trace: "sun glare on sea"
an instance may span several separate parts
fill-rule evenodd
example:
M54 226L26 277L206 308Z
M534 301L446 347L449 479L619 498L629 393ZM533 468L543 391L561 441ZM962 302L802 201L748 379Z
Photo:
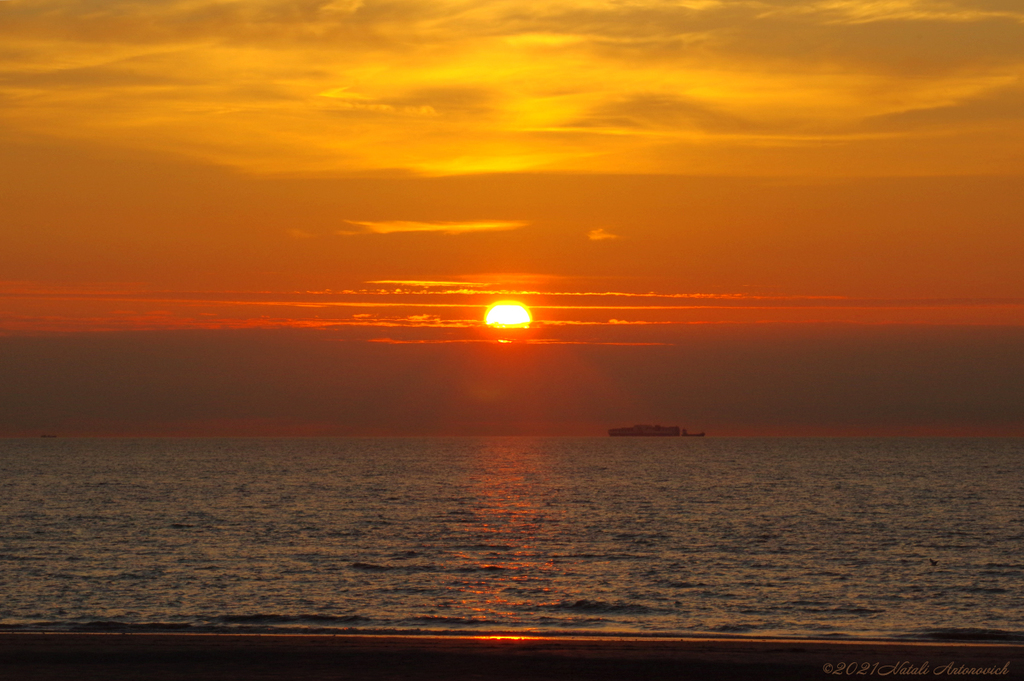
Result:
M488 310L485 319L487 325L501 328L518 327L525 328L531 323L531 317L529 311L522 305L516 303L502 302L491 306Z

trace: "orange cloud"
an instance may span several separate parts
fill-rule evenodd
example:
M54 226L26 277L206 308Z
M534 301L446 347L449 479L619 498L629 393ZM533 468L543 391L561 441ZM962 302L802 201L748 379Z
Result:
M248 328L315 328L332 329L382 327L416 329L446 329L469 335L484 327L483 314L489 305L508 292L483 289L412 291L353 290L334 292L283 293L251 292L150 292L34 287L21 282L0 286L0 334L107 331L112 330ZM862 299L816 296L753 296L741 294L704 294L603 292L519 291L517 296L535 312L534 326L545 334L535 342L567 342L574 329L617 329L624 333L636 329L707 323L986 324L1024 326L1024 298L938 299ZM615 338L616 343L648 342L638 338ZM685 305L671 302L686 299Z
M587 234L588 239L596 241L607 240L612 240L620 238L617 235L606 232L602 227L588 231Z
M76 2L0 2L0 39L8 49L0 62L1 121L8 134L49 136L100 145L194 157L255 172L318 174L385 172L436 175L497 172L548 171L805 175L985 173L1016 171L1024 144L1020 108L988 104L1017 97L1024 61L1024 11L1005 3L983 6L964 0L902 0L895 2L773 0L759 3L559 0L528 8L510 0L406 0L398 13L381 0L235 3L200 0Z
M365 228L366 232L338 231L342 235L353 235L363 233L385 234L407 232L436 232L446 234L457 234L477 232L506 231L526 227L529 223L521 221L485 221L451 222L397 221L381 221L377 222L363 221L345 221L351 224Z

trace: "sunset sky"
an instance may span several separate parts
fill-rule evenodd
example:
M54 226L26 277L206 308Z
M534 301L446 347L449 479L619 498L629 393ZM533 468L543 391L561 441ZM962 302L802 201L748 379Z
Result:
M1017 0L555 0L541 3L501 0L0 0L0 435L601 434L609 427L656 421L719 434L1024 434L1024 6ZM487 306L506 299L526 304L535 318L529 329L499 332L482 324Z

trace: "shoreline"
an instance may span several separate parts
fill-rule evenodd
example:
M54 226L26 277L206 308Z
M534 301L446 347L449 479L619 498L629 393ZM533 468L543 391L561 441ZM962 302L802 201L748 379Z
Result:
M372 630L368 631L315 629L239 629L233 630L197 627L186 629L153 627L155 628L65 629L31 628L19 629L0 629L0 637L37 635L46 636L82 635L87 636L160 636L177 637L200 636L223 637L310 637L367 639L380 638L396 639L483 640L617 641L643 643L729 641L767 643L781 642L796 643L801 642L827 644L928 645L1024 647L1024 639L1017 636L985 638L980 636L916 637L908 635L903 637L838 635L828 636L802 636L798 634L758 635L719 633L672 633L608 632L594 633L575 631L542 632L509 630L486 630L475 632L444 630Z
M231 626L182 623L93 621L88 623L51 626L59 623L42 622L36 626L0 624L0 636L11 634L66 634L119 635L123 634L241 636L324 636L418 638L520 638L566 640L695 641L704 640L797 641L912 644L967 644L1024 645L1024 632L976 628L952 628L910 633L873 632L869 633L774 633L698 631L652 631L565 629L538 630L534 629L454 629L374 628L264 625L252 624Z
M444 636L434 635L148 632L7 632L0 632L0 677L28 681L124 681L149 678L155 681L244 679L304 681L339 679L400 679L431 681L473 679L494 681L571 679L596 681L667 680L727 681L820 679L835 675L898 676L943 676L1024 679L1024 647L1023 643L719 637L648 638L644 637L577 637L512 634ZM957 669L989 673L957 673Z

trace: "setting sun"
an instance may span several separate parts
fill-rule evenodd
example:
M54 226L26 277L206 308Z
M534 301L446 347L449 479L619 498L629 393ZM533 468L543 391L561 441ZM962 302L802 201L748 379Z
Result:
M486 317L486 324L490 326L503 327L527 327L531 321L531 317L528 311L524 306L514 303L498 303L489 308Z

